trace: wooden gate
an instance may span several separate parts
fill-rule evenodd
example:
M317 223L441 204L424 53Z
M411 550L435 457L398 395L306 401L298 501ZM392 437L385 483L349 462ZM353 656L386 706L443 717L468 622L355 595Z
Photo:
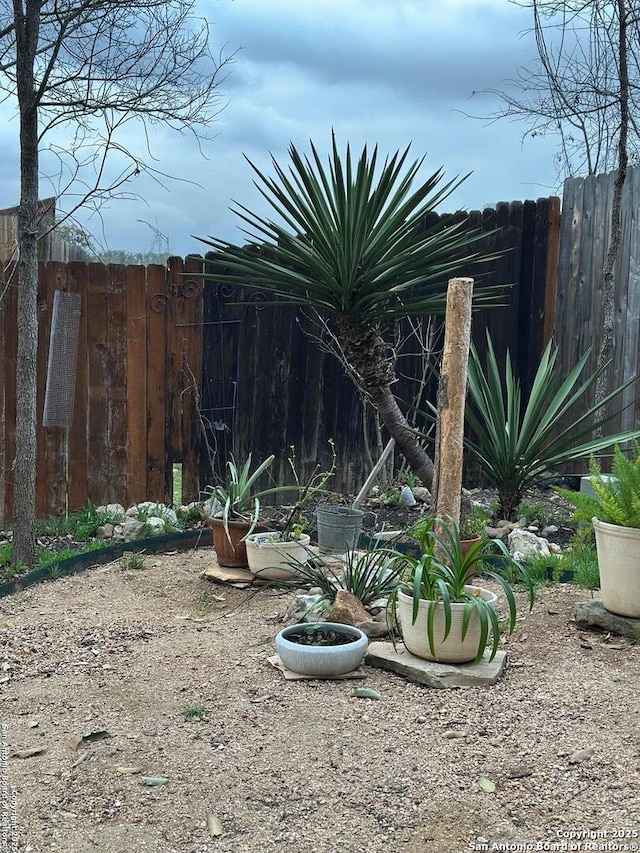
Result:
M201 319L201 282L187 274L201 269L198 259L175 259L170 260L169 268L46 262L39 265L38 407L36 515L60 515L86 505L87 499L97 505L118 501L126 506L143 499L170 501L172 496L172 462L183 462L183 499L198 498L198 418L196 402L200 385L202 350ZM42 427L52 302L56 290L80 293L81 303L73 420L70 430ZM5 272L5 296L0 309L0 343L4 356L0 361L0 405L3 417L0 432L0 524L11 521L14 488L13 461L15 454L15 375L17 343L17 292L10 268Z

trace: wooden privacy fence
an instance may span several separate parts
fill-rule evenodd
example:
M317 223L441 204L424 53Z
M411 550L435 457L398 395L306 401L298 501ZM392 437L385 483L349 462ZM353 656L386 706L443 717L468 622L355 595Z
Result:
M145 499L163 500L171 498L172 459L183 461L183 493L187 499L198 497L198 419L196 401L199 386L202 348L200 282L187 275L201 266L197 261L184 263L172 258L168 271L162 266L139 267L80 263L41 263L39 269L39 293L37 477L36 511L39 518L86 506L87 499L96 504L118 501L126 505ZM73 419L70 430L41 427L53 299L56 290L79 293L81 302ZM3 415L0 437L0 518L3 524L11 520L14 489L19 488L12 475L15 450L15 378L17 335L16 312L17 290L7 269L5 295L0 312L0 335L3 357L0 361L0 403Z
M566 180L564 186L555 311L554 336L560 348L560 370L565 374L590 346L592 350L588 368L595 371L603 330L603 269L610 236L610 224L615 172L607 174ZM629 168L623 191L622 204L622 239L615 268L615 282L614 353L609 375L611 390L638 373L640 350L640 167ZM640 425L640 402L635 385L631 385L624 394L625 411L607 427L612 432ZM593 404L593 396L577 404L572 414L580 414Z
M255 461L274 452L276 460L270 471L276 483L291 482L287 456L290 446L295 447L297 460L304 477L309 474L318 460L325 471L330 461L328 439L334 438L337 455L337 476L327 485L337 492L352 493L361 486L370 468L364 448L367 428L362 403L336 358L320 350L307 333L318 335L306 313L289 308L261 305L259 293L228 288L221 282L205 286L204 306L202 406L210 442L222 464L231 446L240 460L253 451ZM552 330L555 266L559 228L559 198L499 204L496 208L469 213L469 224L486 234L479 248L483 252L503 251L496 263L473 268L461 261L460 275L481 275L483 284L513 284L505 294L506 307L475 312L472 331L480 352L485 351L485 328L489 328L499 355L509 348L526 390L530 384L540 353ZM416 339L408 340L400 354L395 394L402 400L410 402L425 365L417 351ZM426 398L435 401L435 381L426 387ZM425 225L432 225L438 218L434 215Z
M40 264L39 283L37 515L43 517L77 509L89 500L96 504L172 500L172 463L182 462L183 500L191 500L222 471L230 451L242 460L252 451L255 462L274 452L273 481L279 484L292 481L286 458L293 445L302 475L329 462L328 438L335 439L339 471L330 488L348 493L361 486L369 466L363 449L366 424L362 403L338 361L310 341L308 320L301 311L264 305L264 296L197 279L203 261L192 257L168 261L168 268L49 262ZM487 283L512 284L506 307L475 313L472 333L481 352L484 348L484 329L490 327L498 354L509 348L526 388L531 379L541 350L552 329L559 209L558 198L513 203L470 215L470 223L486 231L482 250L505 250L491 270L482 271ZM56 291L80 293L80 315L73 417L70 429L42 427L53 300ZM0 308L0 408L0 523L9 524L12 514L15 444L16 286L5 269L6 294ZM402 356L396 390L401 399L410 400L425 363L410 342ZM478 273L461 264L460 275Z

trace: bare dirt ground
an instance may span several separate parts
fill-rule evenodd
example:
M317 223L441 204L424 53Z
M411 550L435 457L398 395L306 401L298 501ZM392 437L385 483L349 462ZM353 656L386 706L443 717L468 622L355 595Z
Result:
M266 660L290 597L262 591L256 594L212 584L200 576L214 553L208 548L174 555L147 556L145 570L123 570L119 563L42 584L0 601L0 696L8 755L43 747L45 753L6 760L9 783L17 793L18 850L36 853L193 853L315 850L319 853L458 853L474 849L634 850L640 843L640 729L638 725L640 646L618 638L578 631L572 621L573 603L590 594L570 586L541 589L534 611L523 616L507 646L510 664L505 676L495 687L434 691L365 665L365 681L287 682ZM185 720L182 709L201 705L209 711L208 721ZM356 683L377 689L380 701L353 697ZM111 737L77 745L77 737L105 729ZM142 776L167 778L160 788L143 785ZM477 783L482 776L496 784L495 792L486 792Z

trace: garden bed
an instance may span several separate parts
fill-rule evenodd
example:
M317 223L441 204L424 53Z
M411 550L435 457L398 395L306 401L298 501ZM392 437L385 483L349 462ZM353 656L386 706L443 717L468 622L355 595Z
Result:
M319 853L461 852L474 843L558 842L570 831L636 829L640 824L636 689L640 673L640 647L625 640L577 630L572 618L574 602L589 594L571 586L540 588L534 612L523 617L506 647L510 662L506 675L495 687L453 691L434 691L365 665L362 683L380 693L379 701L354 698L354 682L288 682L266 662L290 599L264 590L253 594L209 583L200 574L215 556L209 547L177 554L146 556L144 570L131 571L116 562L28 589L0 601L3 713L9 754L40 748L45 752L8 761L9 782L17 791L18 850L36 853L129 853L133 850L191 853L313 849ZM79 736L108 731L109 737L77 743ZM142 784L142 777L169 780L158 787ZM496 785L495 793L482 790L482 777Z

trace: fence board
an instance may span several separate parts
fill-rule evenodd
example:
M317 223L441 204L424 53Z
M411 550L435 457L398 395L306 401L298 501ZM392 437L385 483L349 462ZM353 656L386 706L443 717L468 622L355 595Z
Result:
M147 376L146 380L147 392L146 406L147 410L147 488L149 500L161 500L168 499L165 472L165 420L166 416L165 395L166 326L166 319L169 301L167 288L165 268L157 265L147 267Z
M4 527L5 523L6 460L5 454L6 395L5 394L6 364L4 356L0 361L0 425L0 471L0 527ZM8 271L4 264L0 264L0 353L5 353L5 324L6 302L5 297L7 285ZM0 216L0 246L2 243L2 220Z
M88 264L87 312L88 405L88 429L87 433L88 463L90 474L88 498L97 505L108 503L114 485L109 481L108 410L107 392L108 382L108 331L107 308L107 268L101 264Z
M126 383L127 436L127 504L133 504L147 499L147 456L146 435L147 413L146 403L147 355L147 311L146 272L144 267L136 266L128 266L126 270L127 292L127 328Z
M126 409L127 395L126 391L127 339L127 302L126 269L123 265L109 265L107 269L107 298L106 302L107 322L107 403L108 479L110 484L117 484L126 494L127 474L127 413ZM112 495L114 486L109 490Z
M37 469L45 471L44 488L45 505L36 509L38 514L61 517L67 513L67 439L66 430L55 427L38 430L38 457L42 452L45 464ZM47 373L48 351L48 343L50 336L53 303L55 290L67 290L67 264L52 262L40 268L39 282L41 291L44 298L41 304L44 309L39 319L38 366L38 425L42 424L42 416Z
M9 273L10 284L6 292L4 302L4 346L3 355L5 367L5 399L4 426L5 512L5 523L13 517L14 471L15 447L17 339L17 297L16 270L14 266Z
M88 385L87 292L87 264L80 262L73 262L68 265L67 285L70 291L80 293L81 297L74 408L72 424L68 438L69 477L68 494L68 505L71 512L85 506L89 495L87 442L88 436L88 406L89 402Z
M182 376L183 362L182 354L183 350L181 335L183 330L178 327L183 320L185 300L181 290L183 266L182 258L173 257L168 260L169 275L168 293L169 297L168 310L166 317L166 375L165 398L166 414L165 418L166 430L166 461L165 476L174 461L181 460L183 443L182 432L182 385L177 378Z
M545 286L545 296L543 322L544 333L543 342L543 348L553 336L554 308L556 302L561 220L560 201L557 197L548 198L548 216L546 237ZM543 243L543 229L540 228L538 243Z
M638 219L640 201L640 169L633 169L629 177L632 184L631 202L629 211L630 221L628 278L627 329L624 348L623 378L629 377L638 372L640 355L640 226ZM621 428L626 430L633 427L640 415L636 384L625 390L623 398L624 409L621 419Z
M182 404L182 433L183 437L182 460L182 502L187 503L198 499L200 490L199 477L199 459L200 423L198 412L202 374L202 326L203 310L202 283L196 278L189 275L193 273L199 274L202 270L202 260L196 257L187 257L184 264L184 279L182 284L185 294L185 301L182 330L183 352L182 371L183 381Z

